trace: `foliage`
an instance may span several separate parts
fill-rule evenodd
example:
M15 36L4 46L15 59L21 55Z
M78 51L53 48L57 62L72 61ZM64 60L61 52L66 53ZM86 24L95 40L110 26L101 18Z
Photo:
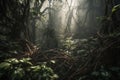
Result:
M14 42L12 41L10 42L6 40L0 40L0 61L1 61L8 58L12 57L18 54L19 53L20 54L21 49L22 51L22 46L18 43L20 42Z
M87 75L80 77L79 80L112 80L110 79L114 80L113 79L119 80L120 79L119 74L120 76L120 68L118 67L114 67L106 68L103 66L101 66L98 70L92 71L92 72L87 74Z
M42 63L38 65L33 65L30 60L32 59L28 58L24 58L20 59L19 60L15 58L10 58L12 59L8 59L3 62L0 63L0 79L3 80L36 80L34 79L41 80L53 80L57 78L58 77L53 71L50 67L46 66L46 64L44 63Z
M40 10L45 0L35 0L35 6L31 10L31 12L29 12L30 4L29 0L20 0L22 1L14 0L9 1L5 4L5 0L1 0L0 3L0 11L4 13L0 13L0 18L1 16L0 23L0 30L3 32L0 32L0 39L4 39L5 40L0 40L0 79L3 80L36 80L34 79L41 80L52 80L57 79L58 76L53 72L55 71L60 76L59 80L119 80L120 78L120 68L115 66L116 67L108 67L100 66L103 64L99 64L100 67L92 71L92 68L97 66L98 67L97 63L99 63L101 59L106 53L109 58L109 54L111 53L118 54L114 51L118 51L119 54L119 45L120 41L119 39L120 33L117 33L120 31L113 31L113 29L118 29L120 28L114 24L119 24L116 19L115 14L111 14L114 13L119 9L120 9L120 5L118 5L114 6L110 14L106 15L103 17L98 17L98 19L105 21L105 24L102 29L103 30L109 34L106 36L101 36L101 33L98 38L94 37L92 37L84 39L74 39L71 37L66 38L61 41L63 45L60 47L58 47L58 40L54 28L51 28L53 24L56 19L53 19L55 20L49 22L49 26L48 27L44 29L43 34L41 51L43 48L44 50L52 48L59 48L58 50L56 49L56 51L53 49L43 52L39 51L36 53L38 53L35 58L40 60L37 61L36 59L36 63L38 62L39 64L34 64L32 63L33 59L27 58L18 59L16 58L9 58L11 57L16 57L13 55L17 55L20 56L17 54L25 53L24 48L25 50L26 46L20 46L22 45L18 43L21 41L16 42L12 41L8 41L8 40L7 36L12 39L16 39L20 38L21 34L26 34L27 32L26 31L28 24L27 24L29 16L29 13L31 13L32 22L31 23L34 31L36 24L36 18L41 19L42 13ZM46 61L50 61L51 63L47 65ZM99 38L102 43L101 45L99 42ZM117 57L116 56L112 56L112 59ZM82 76L81 73L86 74ZM55 65L51 64L52 63L56 64ZM35 36L35 33L32 35ZM58 0L61 1L63 0ZM103 35L105 34L104 32ZM50 67L47 66L49 65Z
M113 13L120 9L120 4L117 5L112 8L112 13Z
M62 41L63 47L62 45L63 50L64 50L69 53L73 55L78 55L76 56L81 55L83 54L86 55L89 53L90 53L90 51L95 48L96 48L97 44L98 46L97 38L93 37L91 37L84 39L72 39L72 37L68 37L70 38L66 38L66 39ZM92 46L91 47L91 45L92 45Z
M1 19L0 20L0 35L2 35L6 36L6 38L11 40L12 38L12 40L21 38L21 34L24 33L25 35L23 36L26 36L27 32L26 30L27 28L29 12L29 8L30 0L7 0L7 2L3 0L1 0L0 3L0 13L1 11L0 15Z

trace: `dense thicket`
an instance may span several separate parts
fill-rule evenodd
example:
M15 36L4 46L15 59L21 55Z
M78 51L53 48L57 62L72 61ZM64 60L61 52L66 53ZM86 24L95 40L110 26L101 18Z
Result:
M104 15L97 17L101 23L100 28L97 33L96 30L94 34L87 37L81 37L82 33L85 31L89 30L85 27L83 31L79 29L82 28L80 24L80 14L79 10L81 6L77 7L78 11L77 18L79 19L75 19L77 24L76 33L78 35L72 36L70 28L71 24L74 10L69 10L67 16L68 18L64 32L64 37L58 37L59 30L58 26L62 26L57 22L61 22L58 20L60 17L58 12L59 12L62 0L55 1L53 0L48 0L49 6L41 11L43 5L44 7L45 0L33 0L35 1L29 0L0 0L0 79L3 80L36 80L74 80L120 80L120 61L119 63L120 57L120 20L120 0L101 0L100 3L104 3ZM88 12L92 17L89 16L90 22L90 26L98 27L92 23L93 18L95 23L97 21L92 13L99 13L95 10L91 10L94 12ZM93 3L97 2L97 0L91 0L88 5L89 7L88 11L92 9L93 6L96 6ZM51 3L54 3L54 6L51 6ZM40 42L35 40L40 39ZM47 17L45 16L47 11ZM41 27L37 27L37 25L40 26ZM86 12L86 16L88 16L87 14Z
M27 29L28 25L29 10L30 6L30 0L25 0L22 2L21 2L18 0L8 0L4 1L6 0L1 0L0 3L0 13L1 11L0 15L1 19L0 20L0 25L1 35L5 36L6 38L11 40L11 39L15 40L16 39L21 39L22 37L23 36L27 38L28 38L28 29L27 31L28 27Z

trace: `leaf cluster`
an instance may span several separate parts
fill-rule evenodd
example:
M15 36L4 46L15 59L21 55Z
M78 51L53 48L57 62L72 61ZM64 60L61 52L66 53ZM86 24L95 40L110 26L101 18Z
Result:
M7 80L5 79L10 80L36 80L34 79L41 80L53 80L57 78L58 77L49 66L48 68L45 63L42 63L37 65L33 65L30 58L24 58L17 60L19 59L13 58L11 58L6 60L5 61L0 63L0 79L3 80Z

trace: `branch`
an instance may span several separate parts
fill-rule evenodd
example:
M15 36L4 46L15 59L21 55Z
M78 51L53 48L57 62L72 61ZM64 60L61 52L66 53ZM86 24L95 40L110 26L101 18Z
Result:
M46 7L41 13L40 11L40 15L44 14L46 10L47 11L49 9L53 10L54 12L55 10L55 9L48 7Z

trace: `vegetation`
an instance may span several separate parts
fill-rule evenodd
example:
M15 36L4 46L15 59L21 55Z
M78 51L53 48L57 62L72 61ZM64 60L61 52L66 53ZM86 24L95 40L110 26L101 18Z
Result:
M0 80L120 80L120 61L119 63L120 57L120 17L120 0L91 0L91 3L87 0L83 1L79 0L74 1L66 0L67 1L61 0L0 0ZM75 27L75 29L72 28Z
M58 77L57 76L57 75L53 73L53 70L49 67L47 67L45 63L42 63L38 65L33 65L30 61L29 62L30 58L24 58L19 60L15 58L10 58L12 59L8 59L1 63L0 66L0 71L1 71L0 75L0 79L3 80L7 79L8 80L27 80L25 79L30 80L36 79L39 80L53 80Z

